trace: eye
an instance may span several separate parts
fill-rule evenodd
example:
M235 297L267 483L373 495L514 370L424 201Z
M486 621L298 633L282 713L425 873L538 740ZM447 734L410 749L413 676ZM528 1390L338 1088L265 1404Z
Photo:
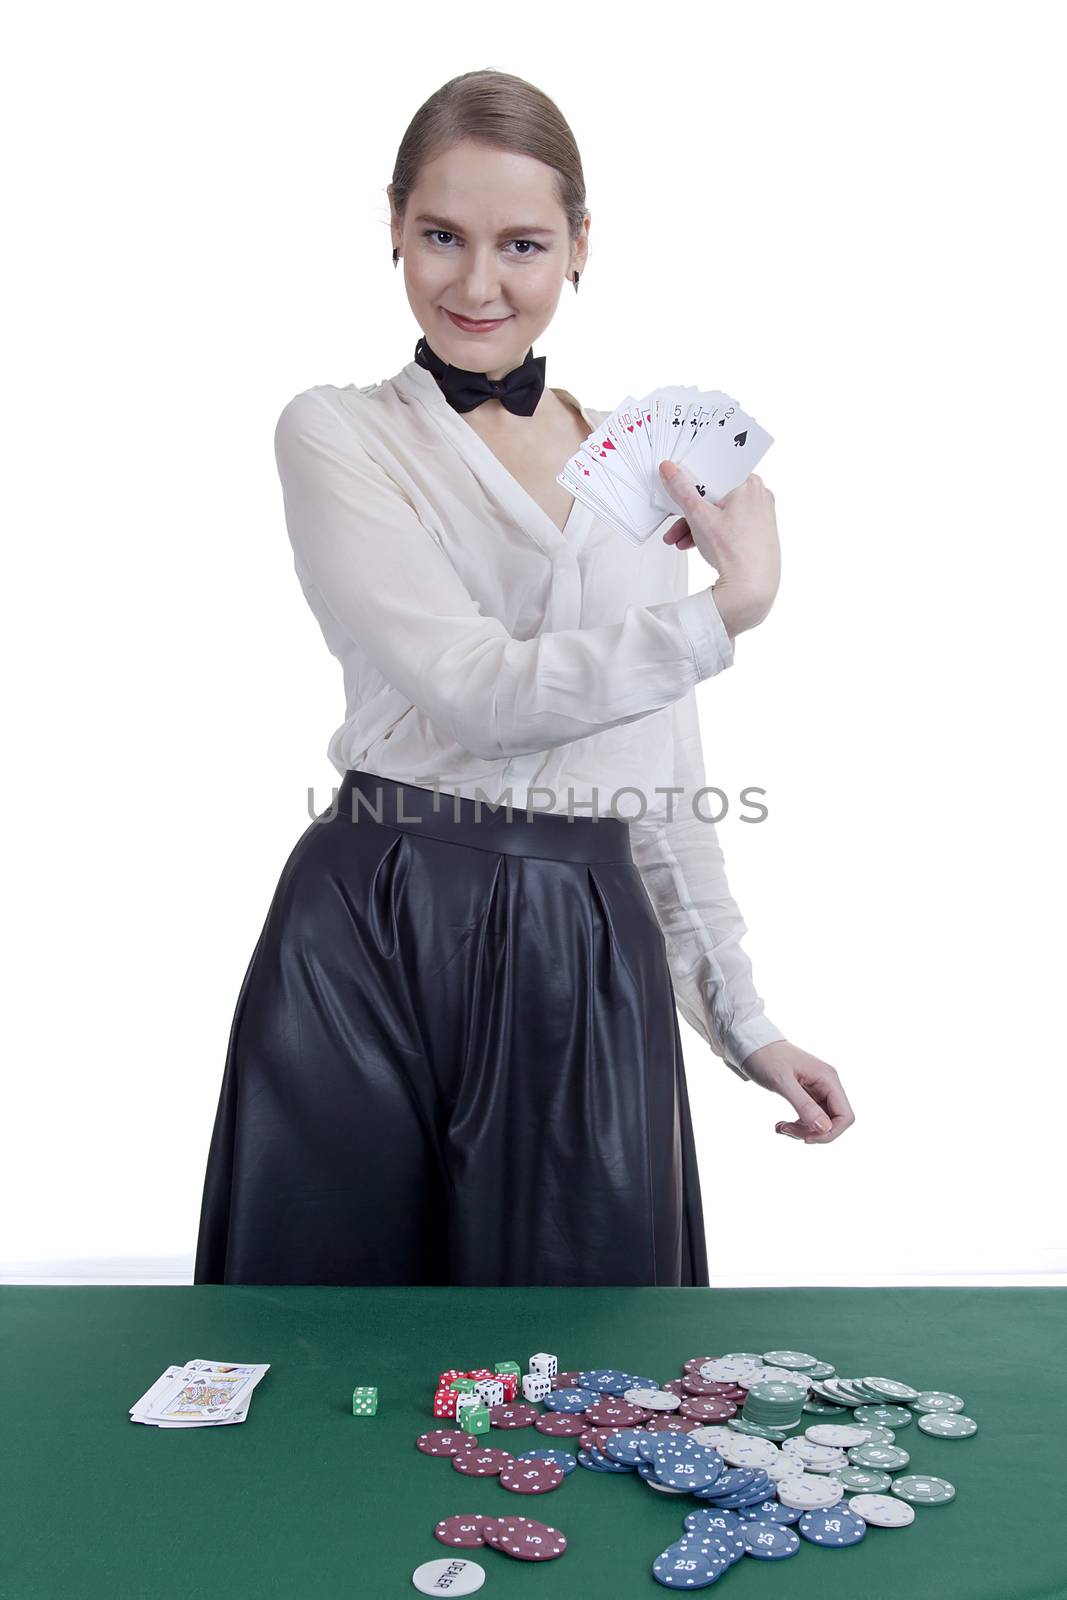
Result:
M423 231L423 237L428 239L440 248L448 248L438 242L441 237L452 241L457 237L448 230L431 228ZM527 245L530 249L516 253L518 259L527 259L532 253L543 252L546 247L539 244L535 241L518 239L509 241L509 243Z

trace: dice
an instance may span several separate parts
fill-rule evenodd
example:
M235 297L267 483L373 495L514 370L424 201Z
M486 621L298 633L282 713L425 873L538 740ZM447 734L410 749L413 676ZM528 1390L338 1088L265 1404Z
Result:
M529 1402L537 1402L543 1400L551 1391L551 1379L536 1373L528 1373L522 1377L522 1392L525 1399Z
M503 1383L497 1379L482 1379L475 1384L475 1392L480 1397L487 1407L503 1404L505 1391Z
M462 1431L472 1434L479 1435L488 1433L490 1428L489 1409L483 1403L477 1403L473 1405L464 1406L458 1415L459 1426Z
M558 1374L558 1362L555 1355L542 1352L532 1355L529 1359L529 1372L543 1377L550 1380Z
M358 1386L353 1389L352 1404L353 1415L373 1415L377 1413L378 1395L378 1390L376 1386Z

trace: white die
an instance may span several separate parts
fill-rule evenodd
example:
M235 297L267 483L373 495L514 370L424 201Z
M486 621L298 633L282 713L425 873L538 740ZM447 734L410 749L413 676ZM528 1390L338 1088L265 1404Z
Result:
M522 1394L527 1401L534 1402L542 1400L551 1392L551 1380L533 1372L522 1377Z
M555 1355L542 1352L531 1356L529 1360L529 1372L551 1379L558 1375L558 1362Z
M486 1405L490 1407L502 1404L504 1400L504 1388L502 1382L497 1379L485 1379L477 1382L474 1393L480 1396Z
M462 1391L457 1394L456 1403L456 1414L457 1420L463 1410L472 1407L476 1407L484 1403L475 1391Z

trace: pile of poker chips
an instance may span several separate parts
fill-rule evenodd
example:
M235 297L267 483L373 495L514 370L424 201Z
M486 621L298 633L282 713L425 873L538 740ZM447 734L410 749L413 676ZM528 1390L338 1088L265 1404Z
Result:
M946 1504L956 1496L953 1484L931 1475L890 1476L909 1462L908 1452L894 1445L895 1431L917 1417L920 1430L936 1437L967 1438L978 1429L958 1395L917 1389L889 1378L835 1378L833 1366L803 1352L775 1350L689 1358L680 1378L664 1383L612 1368L555 1374L541 1413L530 1403L496 1405L488 1411L492 1428L517 1429L532 1426L552 1438L577 1437L577 1454L555 1447L538 1447L519 1453L494 1448L462 1428L420 1434L417 1446L428 1454L451 1456L453 1468L466 1476L492 1476L513 1493L540 1494L558 1488L578 1464L590 1471L634 1474L659 1493L689 1494L703 1505L685 1515L683 1535L654 1559L651 1573L664 1587L705 1588L744 1555L778 1560L798 1553L802 1539L829 1549L859 1544L869 1527L903 1527L915 1519L914 1505ZM493 1517L477 1513L445 1517L434 1534L454 1549L488 1545L520 1559L545 1561L566 1552L567 1539L560 1529L525 1518ZM484 1580L484 1570L472 1562L452 1561L456 1574L450 1593L473 1593ZM821 1419L792 1436L806 1414Z

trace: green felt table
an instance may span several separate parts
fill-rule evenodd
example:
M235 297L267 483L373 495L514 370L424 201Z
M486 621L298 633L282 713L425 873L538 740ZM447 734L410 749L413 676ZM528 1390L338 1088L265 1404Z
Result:
M509 1493L495 1479L464 1479L449 1462L417 1451L415 1437L431 1427L434 1378L448 1367L466 1369L551 1351L563 1370L613 1365L665 1381L692 1355L799 1348L831 1362L842 1376L880 1375L960 1394L980 1428L970 1440L932 1439L912 1424L897 1432L913 1470L946 1476L958 1489L953 1503L916 1509L915 1522L899 1531L872 1527L858 1546L823 1550L803 1540L798 1555L776 1563L746 1557L711 1586L718 1593L795 1600L1063 1600L1067 1595L1067 1499L1064 1488L1067 1405L1067 1301L1061 1288L818 1289L171 1287L10 1286L0 1289L3 1366L0 1592L5 1599L224 1600L283 1595L298 1600L379 1600L411 1594L414 1567L448 1553L432 1534L437 1519L459 1512L528 1515L562 1528L570 1544L563 1557L543 1564L520 1562L490 1548L462 1552L487 1570L481 1595L615 1600L668 1593L651 1577L651 1561L680 1531L690 1497L656 1494L634 1476L573 1471L559 1488L537 1497ZM128 1421L128 1409L167 1365L195 1358L271 1363L243 1425L163 1431ZM532 1429L491 1431L494 1443L517 1451L550 1442ZM350 1391L359 1383L379 1387L378 1415L353 1417Z

